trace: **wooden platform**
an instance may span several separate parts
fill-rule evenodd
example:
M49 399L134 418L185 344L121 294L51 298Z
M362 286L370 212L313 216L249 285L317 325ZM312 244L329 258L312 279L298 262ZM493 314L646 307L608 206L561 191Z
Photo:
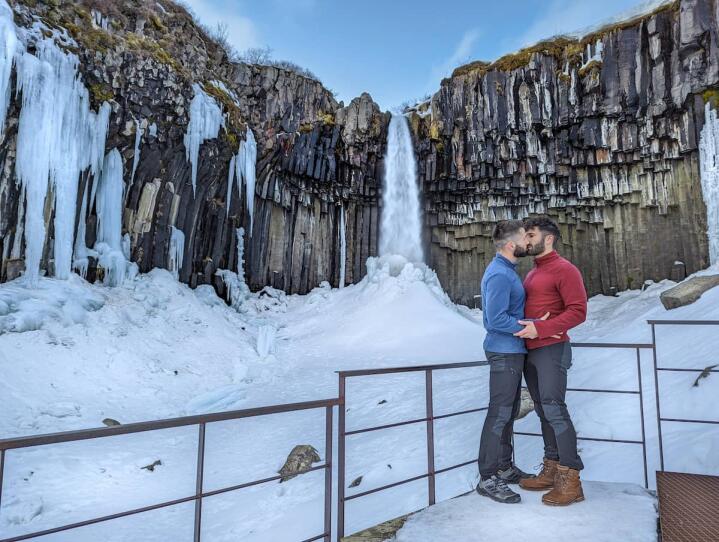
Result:
M662 542L719 542L719 477L712 476L667 472L657 472L657 486L659 501L660 525Z

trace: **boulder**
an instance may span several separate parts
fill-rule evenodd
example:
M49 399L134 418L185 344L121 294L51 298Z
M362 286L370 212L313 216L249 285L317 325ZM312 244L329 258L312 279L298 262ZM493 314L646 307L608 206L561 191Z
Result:
M704 276L694 277L662 293L660 297L662 303L667 310L673 309L693 303L701 297L703 293L714 287L719 286L719 275Z
M523 388L521 392L521 398L520 409L516 419L520 419L526 416L534 410L534 403L530 395L528 390Z
M291 451L285 463L278 473L282 476L280 482L288 481L304 471L312 467L312 464L321 460L318 452L312 445L297 445Z

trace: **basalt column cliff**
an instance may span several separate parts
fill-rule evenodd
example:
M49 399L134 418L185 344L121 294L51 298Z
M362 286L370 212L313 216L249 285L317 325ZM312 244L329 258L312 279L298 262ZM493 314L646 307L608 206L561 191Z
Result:
M707 216L700 183L699 141L707 110L716 106L719 71L719 2L712 0L685 0L660 7L657 12L600 30L581 39L557 38L489 63L476 62L456 69L430 101L414 109L411 120L416 136L423 193L429 260L453 299L472 304L485 266L494 254L490 236L494 221L547 213L559 222L564 237L560 250L581 268L590 295L638 287L647 279L679 278L708 266Z

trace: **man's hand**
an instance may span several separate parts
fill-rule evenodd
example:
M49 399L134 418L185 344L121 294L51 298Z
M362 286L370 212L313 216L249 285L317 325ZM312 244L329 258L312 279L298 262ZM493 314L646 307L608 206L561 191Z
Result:
M535 326L534 321L528 320L519 320L518 323L526 327L523 329L513 335L523 339L534 339L538 337L538 333ZM550 314L551 313L547 312L538 320L547 320ZM560 334L550 336L553 338L561 338L562 333L558 333Z

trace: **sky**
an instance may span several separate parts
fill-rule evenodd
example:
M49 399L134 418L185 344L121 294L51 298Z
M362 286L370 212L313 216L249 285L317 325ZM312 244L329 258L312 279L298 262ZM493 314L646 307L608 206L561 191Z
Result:
M648 9L662 0L443 0L362 0L185 0L184 4L189 6L206 26L215 27L219 22L226 23L231 43L240 51L253 47L271 47L273 58L291 61L310 70L346 104L363 92L369 92L382 109L387 110L437 91L442 78L450 75L454 68L472 60L494 60L505 54L557 34L577 31Z

